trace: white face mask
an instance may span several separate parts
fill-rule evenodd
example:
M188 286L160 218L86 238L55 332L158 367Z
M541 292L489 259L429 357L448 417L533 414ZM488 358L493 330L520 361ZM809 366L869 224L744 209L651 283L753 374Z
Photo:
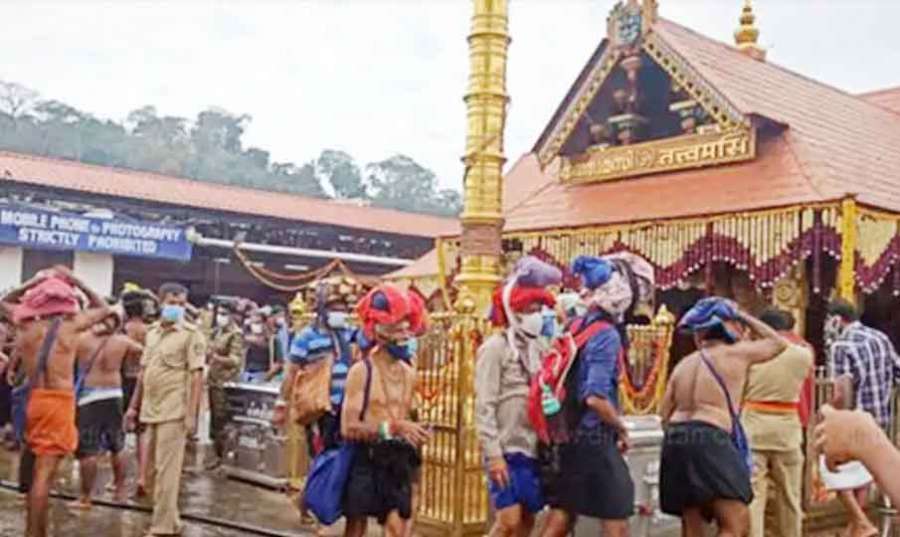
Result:
M542 312L533 313L519 316L518 330L528 337L536 338L540 335L543 327L544 319Z
M348 313L336 311L332 311L327 313L327 317L326 322L329 327L334 329L338 329L345 328L347 325Z
M254 323L255 324L251 324L250 328L252 333L258 335L263 333L263 325Z
M226 315L221 315L221 314L217 316L216 320L217 326L221 327L225 327L229 325L230 321L230 316Z

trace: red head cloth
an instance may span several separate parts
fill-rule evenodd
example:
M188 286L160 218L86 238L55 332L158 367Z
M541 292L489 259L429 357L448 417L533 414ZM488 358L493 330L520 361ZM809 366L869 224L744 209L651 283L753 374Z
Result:
M14 316L16 323L36 318L62 314L73 314L79 311L78 300L74 288L66 281L57 277L51 277L42 281L27 291L22 298L20 303L16 308Z
M511 292L509 304L513 312L519 313L528 308L531 304L538 303L551 308L555 307L556 302L554 296L544 288L540 287L532 287L514 286ZM503 304L503 287L502 285L495 290L493 296L490 320L495 327L507 327L509 324Z
M424 302L418 294L403 290L388 283L371 290L358 304L356 310L364 334L370 341L374 341L375 326L379 324L396 324L405 320L409 322L410 330L416 335L421 335L427 327L427 315Z

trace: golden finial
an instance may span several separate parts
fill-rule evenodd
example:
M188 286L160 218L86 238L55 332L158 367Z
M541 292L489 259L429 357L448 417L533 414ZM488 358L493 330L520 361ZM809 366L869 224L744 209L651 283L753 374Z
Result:
M643 15L645 30L650 26L657 21L658 17L658 0L644 0L643 5Z
M756 16L753 10L752 0L745 0L744 6L740 18L740 26L735 32L735 43L740 50L757 60L764 60L766 53L764 49L758 45L758 40L760 32L755 24L756 20Z

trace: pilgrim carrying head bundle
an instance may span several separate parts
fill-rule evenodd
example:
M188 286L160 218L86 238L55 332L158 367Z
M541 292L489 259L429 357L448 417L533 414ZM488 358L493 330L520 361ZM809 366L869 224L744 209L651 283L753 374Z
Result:
M517 316L534 304L538 304L551 308L555 306L555 297L546 287L560 285L562 281L562 273L558 268L532 256L526 256L517 262L512 273L504 283L494 291L490 318L495 327L518 328L518 321Z
M601 310L607 314L616 322L622 322L627 314L631 312L640 304L652 304L654 290L654 271L652 265L641 257L630 253L619 253L600 257L594 256L580 256L575 259L572 266L572 273L580 277L584 288L582 293L587 305Z

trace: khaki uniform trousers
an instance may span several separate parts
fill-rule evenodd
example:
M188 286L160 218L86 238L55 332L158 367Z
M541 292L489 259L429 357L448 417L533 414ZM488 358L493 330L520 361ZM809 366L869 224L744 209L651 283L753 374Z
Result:
M802 501L802 484L804 469L804 457L801 448L793 450L783 451L753 450L754 469L752 479L754 499L750 506L751 518L751 537L763 537L767 534L783 537L801 537L803 520ZM767 499L772 496L777 498L773 505L769 505L773 517L766 518ZM767 520L776 527L766 528Z
M154 535L179 535L183 528L178 508L179 492L185 453L187 431L183 419L161 423L147 424L146 433L148 437L148 459L150 466L149 487L153 492L153 510L149 534Z

